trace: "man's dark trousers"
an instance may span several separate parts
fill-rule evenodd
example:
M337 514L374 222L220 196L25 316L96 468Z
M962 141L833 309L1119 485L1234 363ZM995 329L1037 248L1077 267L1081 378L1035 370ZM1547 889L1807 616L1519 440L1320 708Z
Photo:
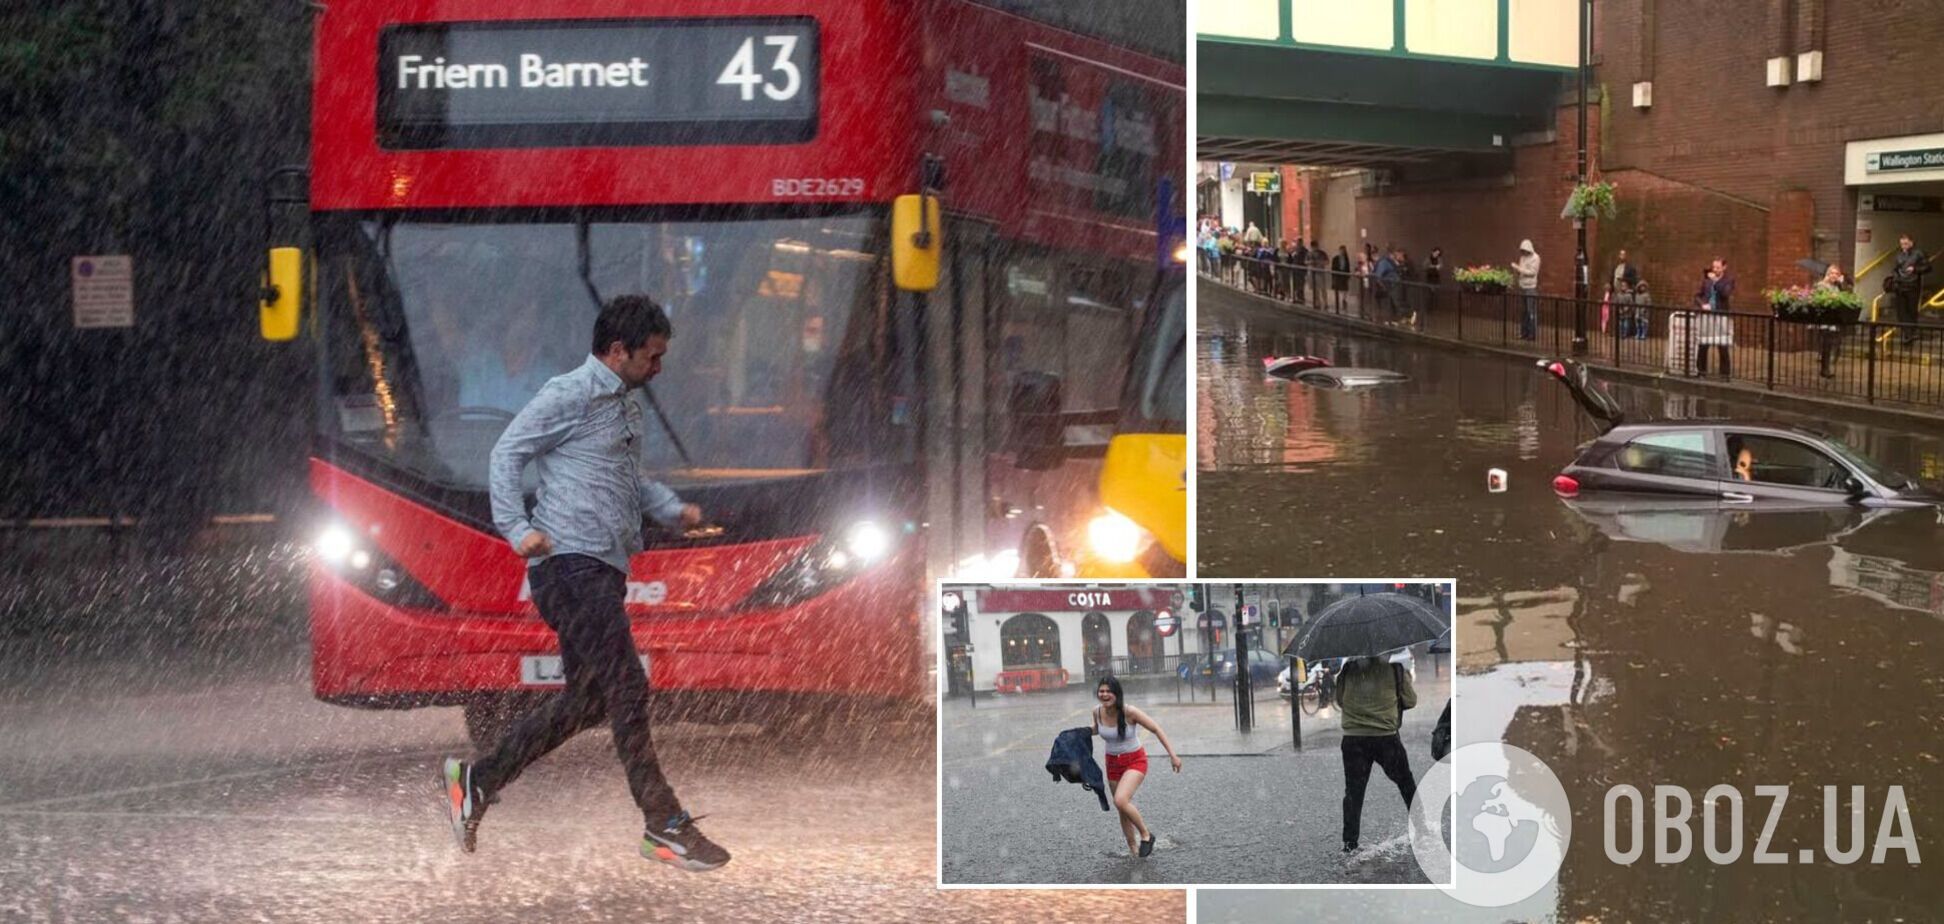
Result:
M559 637L565 686L521 718L504 735L492 754L482 757L474 766L474 780L487 800L515 779L525 768L582 731L609 719L618 755L626 770L633 796L649 824L659 826L681 809L674 793L660 771L650 737L647 676L630 633L625 608L626 576L595 557L566 553L544 560L530 570L533 597L543 618Z
M1408 808L1414 800L1416 785L1409 767L1408 756L1397 734L1375 736L1344 735L1340 742L1346 785L1343 807L1343 841L1347 844L1358 843L1364 796L1373 763L1377 764L1398 787Z

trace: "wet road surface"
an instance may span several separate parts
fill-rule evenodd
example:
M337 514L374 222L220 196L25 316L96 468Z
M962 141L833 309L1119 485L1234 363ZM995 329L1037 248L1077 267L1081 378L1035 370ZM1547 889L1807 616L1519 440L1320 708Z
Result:
M1485 920L1933 920L1944 906L1944 882L1893 849L1882 863L1841 864L1824 855L1822 786L1866 786L1866 837L1874 845L1891 786L1901 786L1922 859L1944 849L1944 529L1934 511L1581 515L1553 496L1548 482L1594 432L1564 391L1527 364L1346 335L1203 284L1198 308L1199 550L1203 577L1456 577L1459 600L1459 742L1502 739L1539 755L1560 778L1573 805L1574 840L1556 885L1513 909L1468 909L1441 895L1389 894L1373 905L1354 893L1203 893L1197 904L1203 921L1295 920L1334 910ZM1602 851L1604 795L1616 784L1684 786L1697 797L1714 784L1736 785L1750 801L1747 841L1752 845L1768 803L1750 796L1755 785L1789 785L1793 793L1772 837L1787 864L1755 865L1750 847L1726 866L1696 854L1683 863L1616 865ZM1411 381L1361 393L1321 391L1262 376L1262 356L1314 352L1346 365L1401 369ZM1819 425L1891 467L1934 482L1944 467L1944 435L1824 422ZM1789 419L1785 414L1615 385L1623 404L1661 416L1728 416ZM1488 494L1485 472L1495 466L1510 473L1510 491Z
M1094 891L938 891L936 884L935 725L909 710L833 710L807 727L701 722L676 711L657 722L655 739L672 782L710 835L736 854L729 867L707 874L684 874L637 856L640 822L605 730L587 733L527 771L484 820L479 853L463 855L453 843L434 773L439 757L469 749L457 708L375 713L322 705L311 698L300 608L286 586L249 620L206 614L139 632L138 594L116 607L101 602L87 624L0 641L0 920L901 921L1110 921L1125 909L1125 895ZM16 573L8 625L25 624L25 602L55 598L63 582L36 584ZM1183 892L1142 892L1144 918L1185 920ZM121 573L134 586L145 576L138 569Z
M1164 729L1184 762L1181 774L1171 772L1166 750L1153 735L1143 732L1150 768L1134 800L1157 840L1150 858L1130 858L1115 811L1101 811L1097 797L1076 784L1053 781L1044 766L1054 737L1063 729L1088 725L1095 702L1090 689L1079 685L1057 693L982 698L975 707L951 698L941 712L943 868L945 883L1116 883L1149 884L1425 883L1430 881L1414 859L1405 836L1405 808L1396 789L1379 771L1372 775L1363 804L1363 851L1347 857L1340 851L1343 785L1339 716L1333 708L1304 718L1304 749L1293 751L1288 703L1271 693L1257 700L1254 729L1246 735L1235 730L1231 702L1176 705L1168 683L1149 691L1130 687L1126 695ZM1407 712L1402 736L1415 775L1428 770L1430 733L1449 695L1449 659L1418 658L1419 707Z

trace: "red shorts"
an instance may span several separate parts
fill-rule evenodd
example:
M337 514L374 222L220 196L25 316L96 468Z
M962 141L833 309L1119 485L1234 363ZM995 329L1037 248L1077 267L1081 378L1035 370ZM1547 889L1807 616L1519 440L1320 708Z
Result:
M1125 772L1136 771L1145 775L1148 771L1147 755L1144 749L1124 754L1106 754L1106 776L1109 782L1117 782Z

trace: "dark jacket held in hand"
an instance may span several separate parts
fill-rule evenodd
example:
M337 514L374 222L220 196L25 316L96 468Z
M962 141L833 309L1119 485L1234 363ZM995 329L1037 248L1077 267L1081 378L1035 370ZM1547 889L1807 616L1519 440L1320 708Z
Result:
M1092 754L1092 728L1078 727L1061 732L1056 739L1045 767L1056 782L1063 781L1077 783L1096 794L1102 811L1107 811L1110 807L1105 792L1106 784L1104 775Z

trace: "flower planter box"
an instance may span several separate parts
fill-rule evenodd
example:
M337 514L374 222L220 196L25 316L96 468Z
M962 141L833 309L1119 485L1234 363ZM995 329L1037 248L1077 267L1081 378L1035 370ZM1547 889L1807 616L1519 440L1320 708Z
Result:
M1501 284L1493 283L1462 283L1462 288L1467 292L1486 295L1499 295L1507 291L1507 287Z

